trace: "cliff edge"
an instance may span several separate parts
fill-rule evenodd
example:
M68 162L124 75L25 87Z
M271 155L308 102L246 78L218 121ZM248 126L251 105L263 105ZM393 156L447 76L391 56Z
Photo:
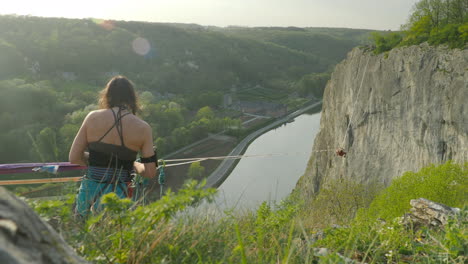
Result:
M361 182L377 181L388 185L391 180L406 171L415 171L432 163L439 164L449 160L456 162L464 162L468 160L468 50L450 49L442 46L436 47L423 45L394 49L385 54L376 55L362 48L355 48L348 55L335 69L324 93L320 130L315 139L312 155L305 173L299 181L296 188L301 194L313 195L327 179L349 178ZM334 150L339 147L344 148L347 153L346 157L337 156Z

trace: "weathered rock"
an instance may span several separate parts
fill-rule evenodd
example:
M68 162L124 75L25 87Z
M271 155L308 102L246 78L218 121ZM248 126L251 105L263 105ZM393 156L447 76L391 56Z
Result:
M438 203L422 198L410 200L411 207L411 213L405 215L403 223L407 225L422 226L442 227L447 224L450 217L452 217L460 212L460 208L454 208Z
M301 194L313 195L327 179L350 178L360 182L374 181L388 185L392 179L399 176L406 171L416 171L431 164L439 164L451 160L460 163L468 160L468 50L442 48L423 45L394 49L387 54L375 55L368 51L358 48L353 49L345 60L337 65L325 90L322 109L320 130L315 140L312 155L305 173L298 183L297 188ZM335 154L336 148L343 148L347 153L346 157L341 157Z
M83 263L87 263L75 253L73 249L67 245L63 238L56 232L33 211L26 203L4 189L0 186L0 263L5 264L34 264Z

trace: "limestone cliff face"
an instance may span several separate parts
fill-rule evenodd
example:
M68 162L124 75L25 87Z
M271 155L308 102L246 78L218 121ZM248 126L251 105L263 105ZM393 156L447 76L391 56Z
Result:
M347 58L337 66L325 90L321 120L320 131L315 140L314 147L306 172L299 181L297 188L303 194L315 193L326 179L343 177L363 181L374 179L387 184L394 178L406 171L415 171L432 163L437 164L450 160L457 162L468 161L468 50L452 50L442 47L434 47L424 45L395 49L386 54L376 55L357 47L348 54ZM338 157L333 150L339 147L344 148L348 153L346 158Z

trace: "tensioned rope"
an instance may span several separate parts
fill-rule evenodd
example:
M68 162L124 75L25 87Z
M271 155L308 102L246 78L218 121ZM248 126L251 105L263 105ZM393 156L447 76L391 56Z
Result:
M36 163L4 164L0 165L0 174L30 173L35 171L44 172L44 171L54 173L60 171L83 170L87 167L72 164L68 162L59 162L57 163ZM231 159L254 158L260 158L273 157L299 155L308 153L295 152L297 153L287 153L247 155L216 156L206 157L188 158L178 159L158 160L161 162L169 163L171 164L165 164L164 167L172 167L185 165L208 160L226 160ZM80 181L83 177L68 177L54 178L36 179L14 180L4 180L0 181L0 185L32 184L51 183L76 182ZM326 149L322 150L317 150L311 152L321 152L336 151L333 149ZM170 163L175 161L176 163Z

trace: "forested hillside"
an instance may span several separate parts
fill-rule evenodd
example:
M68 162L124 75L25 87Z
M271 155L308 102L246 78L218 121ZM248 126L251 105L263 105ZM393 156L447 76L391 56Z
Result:
M329 77L329 71L351 48L367 38L369 31L338 29L256 28L249 29L235 28L216 28L193 25L75 19L26 17L22 16L0 16L0 146L0 161L7 162L43 161L65 160L69 146L83 118L90 110L95 109L96 96L111 76L118 74L126 75L136 83L143 109L140 114L154 127L157 146L164 151L170 151L223 128L240 126L236 111L221 109L223 96L227 93L247 91L240 95L244 99L272 101L292 106L304 101L301 97L321 96L324 85Z
M281 28L272 27L270 28L253 28L229 27L221 31L230 36L252 39L266 43L275 45L285 47L291 50L308 53L318 57L324 62L332 66L341 61L346 55L349 50L358 45L368 42L369 30L357 29L344 29L336 28L332 29L326 28L295 28L297 27Z

